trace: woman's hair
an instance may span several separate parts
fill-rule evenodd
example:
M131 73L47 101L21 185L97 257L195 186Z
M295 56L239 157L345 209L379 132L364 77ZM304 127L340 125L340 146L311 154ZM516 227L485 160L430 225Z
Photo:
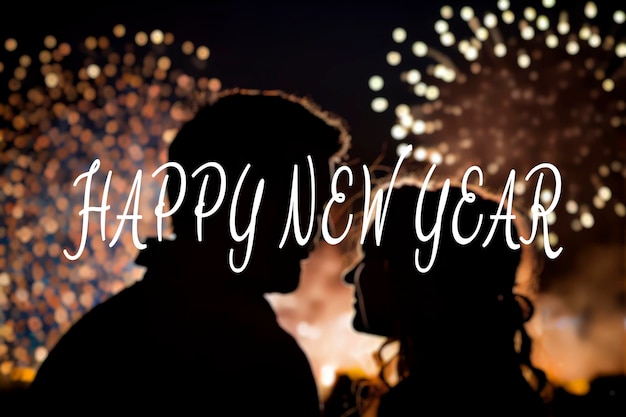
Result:
M450 315L464 313L465 320L469 309L483 310L484 316L479 316L478 321L485 317L500 315L497 322L502 329L497 338L509 340L514 349L519 365L530 371L533 387L538 391L542 390L546 382L545 374L534 367L530 360L531 340L523 325L533 315L533 299L538 287L539 265L535 246L521 244L518 250L511 250L505 242L507 230L503 224L498 225L488 245L481 245L490 233L492 221L489 216L497 211L502 202L502 212L507 211L507 200L485 188L467 184L466 191L477 195L474 203L464 202L460 217L465 218L466 222L460 221L461 234L468 237L476 228L478 215L483 213L483 221L475 239L468 245L462 246L453 239L450 223L456 204L463 195L460 183L450 182L441 228L441 239L439 252L430 271L421 277L413 264L413 272L407 278L407 288L421 288L425 299L410 304L429 303L429 293L433 290L446 295L445 307L451 310ZM423 186L423 180L414 174L403 174L392 183L387 177L378 181L371 194L373 200L378 190L392 193L384 226L380 248L392 264L404 264L401 268L393 268L391 274L399 274L399 270L404 272L414 260L415 247L419 247L421 252L429 252L430 248L418 239L413 230L417 198ZM410 372L414 338L420 327L414 328L411 317L406 323L400 342L400 349L395 360L386 362L397 364L397 376L401 379ZM442 195L445 185L443 180L429 181L422 213L425 233L430 232L437 212L439 199ZM519 243L518 236L530 236L529 221L522 211L513 206L512 213L516 216L512 222L511 233L514 243ZM379 378L386 382L388 369L381 365ZM352 238L353 247L359 247L357 240L361 237L354 234ZM420 306L416 306L407 315L419 314ZM424 288L419 286L432 275L431 282ZM373 215L367 227L372 228ZM495 333L492 328L487 332L490 336ZM390 339L381 348L389 346Z

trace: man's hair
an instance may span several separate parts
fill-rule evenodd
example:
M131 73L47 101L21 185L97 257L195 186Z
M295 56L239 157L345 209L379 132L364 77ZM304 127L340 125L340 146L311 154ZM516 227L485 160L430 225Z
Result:
M195 221L193 212L196 202L197 190L203 174L192 180L191 174L204 163L211 161L219 163L225 170L231 188L243 169L248 163L269 182L273 179L282 181L289 177L294 163L305 166L307 154L311 156L315 165L337 163L346 158L351 140L347 127L343 119L322 109L310 99L288 94L275 90L270 91L234 89L222 92L217 99L199 110L193 119L183 125L169 148L169 161L180 163L185 169L189 189L181 207L172 216L175 232L179 235L184 227L186 233ZM179 191L178 172L169 168L168 196L171 204L178 198ZM215 172L210 172L211 177L215 179Z

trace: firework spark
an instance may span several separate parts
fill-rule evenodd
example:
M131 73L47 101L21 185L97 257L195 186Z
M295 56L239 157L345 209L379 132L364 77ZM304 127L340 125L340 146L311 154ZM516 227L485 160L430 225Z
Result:
M554 2L544 1L541 9L529 7L514 11L509 1L497 1L497 11L489 11L480 16L469 5L456 10L449 6L443 6L433 28L439 37L439 45L429 45L421 41L409 42L407 30L399 27L391 33L396 47L386 55L386 63L396 71L396 79L387 79L375 74L369 80L369 88L375 94L371 108L376 112L394 111L396 121L389 134L398 142L398 155L409 144L413 145L412 163L417 168L436 163L439 175L460 181L467 168L475 164L485 171L485 186L495 191L503 188L511 169L516 169L515 199L523 207L531 207L533 188L523 178L538 163L549 161L559 169L563 178L563 188L558 209L549 220L554 232L550 234L551 245L556 245L560 235L593 228L601 218L621 219L626 215L624 200L624 181L626 170L626 42L619 38L626 16L622 10L602 14L595 2L588 2L579 13L555 10ZM406 96L394 95L394 104L385 95L385 89L399 80L403 85ZM541 198L544 204L553 199L554 185L546 183Z
M101 172L113 171L109 199L112 213L122 213L135 173L141 168L147 177L141 192L140 204L155 207L158 195L158 182L148 177L167 157L167 148L182 123L221 89L220 79L205 77L210 48L176 39L173 34L160 31L128 33L124 25L115 25L110 36L89 36L80 42L64 42L50 35L34 48L13 38L4 39L0 59L0 88L3 92L0 106L0 262L0 376L12 374L18 367L37 367L68 328L95 305L141 278L144 271L132 262L137 254L128 232L114 249L97 238L89 242L84 259L70 264L60 253L65 248L77 248L82 226L75 220L85 192L71 184L97 158L102 161ZM154 234L154 218L145 215L139 225L142 238ZM101 195L105 177L94 178L93 197ZM106 227L107 237L111 237L117 227L115 216L109 216Z

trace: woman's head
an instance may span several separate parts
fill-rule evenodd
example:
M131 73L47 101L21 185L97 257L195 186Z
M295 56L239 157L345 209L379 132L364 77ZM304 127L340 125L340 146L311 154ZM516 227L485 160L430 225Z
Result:
M489 217L499 212L500 199L476 188L468 189L466 193L476 193L475 201L462 203L458 220L454 216L457 205L465 196L461 186L442 187L422 191L420 184L405 181L386 191L391 191L390 203L382 230L380 245L376 243L374 227L370 227L364 243L362 261L346 275L346 281L354 284L357 301L354 322L355 330L396 338L407 334L440 337L451 335L482 333L499 333L499 329L512 337L512 326L507 326L508 314L503 314L509 301L513 302L513 292L521 256L521 249L509 249L506 236L508 227L514 243L518 243L521 226L519 213L515 213L518 217L510 227L502 220L495 222ZM477 233L468 244L460 244L453 228L453 222L457 223L459 236L467 238ZM416 230L416 215L419 220L422 233L421 239ZM416 267L416 260L420 266L425 272L420 272ZM421 192L424 200L418 205ZM506 211L506 203L501 211Z

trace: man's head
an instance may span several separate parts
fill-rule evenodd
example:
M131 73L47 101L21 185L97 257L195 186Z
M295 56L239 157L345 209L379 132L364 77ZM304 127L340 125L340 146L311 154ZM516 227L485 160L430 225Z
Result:
M321 209L328 198L331 171L345 156L351 141L342 120L323 111L310 100L289 95L279 91L233 90L224 93L213 103L201 109L194 118L182 127L169 149L169 161L181 163L186 173L187 190L182 204L172 217L175 235L182 240L197 240L197 220L194 212L205 175L209 177L206 190L204 212L214 206L223 184L216 169L205 169L192 179L192 173L206 162L215 162L223 168L226 175L224 199L217 212L203 220L203 241L210 241L212 247L225 248L216 259L226 264L229 249L234 247L236 263L241 264L245 254L245 243L234 243L229 228L231 210L236 209L236 230L241 235L250 223L256 186L262 179L264 187L256 223L253 249L249 264L243 273L255 277L259 290L289 292L298 285L292 274L299 273L299 262L308 255L307 245L299 246L291 233L282 250L279 245L286 223L289 205L294 164L298 165L299 177L299 209L301 229L307 232L311 201L310 180L307 156L312 158L316 183L316 215L321 214ZM168 197L172 206L180 194L178 172L169 169ZM248 163L249 168L243 181L239 197L233 204L236 186Z

